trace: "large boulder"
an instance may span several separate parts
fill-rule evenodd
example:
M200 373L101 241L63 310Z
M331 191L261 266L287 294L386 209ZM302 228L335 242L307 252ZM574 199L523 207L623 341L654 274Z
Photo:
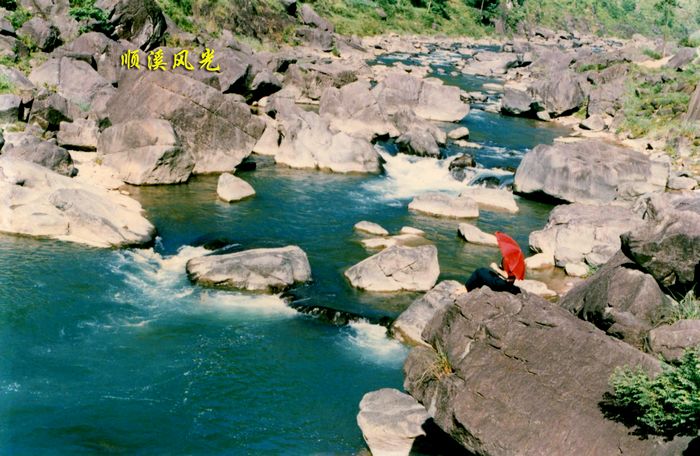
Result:
M319 100L326 88L332 87L339 88L358 80L358 70L357 66L350 63L335 60L328 63L320 62L313 64L303 63L291 64L286 71L284 81L284 88L282 92L286 92L297 101Z
M79 108L62 96L57 93L52 93L48 91L41 91L33 101L31 112L28 119L30 124L37 125L44 130L51 131L58 130L61 122L72 122L74 117L77 119L80 114Z
M331 128L354 136L358 136L371 141L379 137L396 136L395 129L389 120L387 115L377 101L368 81L357 81L339 88L331 87L326 89L321 97L319 112L322 117L328 119Z
M439 146L446 144L447 134L436 125L424 119L419 117L410 109L405 108L398 111L393 115L393 122L396 127L396 131L401 135L395 140L400 152L420 156L441 157L441 152Z
M469 243L481 245L494 246L498 245L495 235L484 232L474 225L467 223L460 223L458 227L458 236Z
M619 251L614 257L597 271L592 277L573 288L558 302L561 306L583 319L592 323L607 333L641 349L649 332L662 314L667 299L652 276L639 270L637 265Z
M22 25L17 31L19 37L29 41L43 51L50 52L61 44L60 32L59 29L49 22L39 17L33 17Z
M266 292L280 292L297 283L302 283L311 279L311 269L305 252L297 246L288 246L280 248L267 248L255 249L222 255L210 255L189 260L186 266L187 274L192 281L200 285L221 288Z
M2 149L2 157L12 158L24 160L37 164L60 174L71 177L77 174L77 170L74 166L73 161L69 153L63 148L58 146L52 142L44 141L30 134L23 134L21 138L13 143L9 143Z
M696 48L692 47L683 47L664 65L669 68L681 71L681 70L685 70L688 66L690 64L698 58L698 52Z
M114 28L115 37L129 41L146 52L161 44L166 28L166 21L162 11L155 0L97 0L94 5L107 13L109 22Z
M27 161L0 157L0 231L32 236L46 237L102 247L118 247L149 244L155 236L155 227L141 215L142 209L138 202L117 192L111 192L79 182Z
M571 143L556 143L552 145L539 145L524 156L515 174L514 187L515 191L522 194L566 201L596 204L604 203L619 199L631 199L645 193L663 191L666 186L669 170L668 162L654 160L636 151L597 140L587 140Z
M229 172L251 153L253 147L265 129L264 121L251 114L249 106L240 101L239 95L225 94L201 82L186 76L169 72L154 72L144 71L135 76L122 82L116 95L109 101L108 112L112 123L116 124L138 119L159 118L169 120L183 144L183 148L194 156L195 162L194 173Z
M222 173L219 178L217 185L217 195L224 201L229 202L238 201L249 197L255 195L255 191L252 186L245 181L229 173Z
M690 121L700 121L700 82L697 86L689 104L687 112L685 116L685 120Z
M93 151L97 149L98 128L94 120L84 119L77 119L73 122L60 122L56 138L59 145L68 149L87 151Z
M342 173L356 172L365 173L376 173L380 171L381 167L378 153L369 141L358 137L354 137L343 132L333 133L328 122L316 113L305 111L296 106L292 100L280 98L274 100L268 108L273 111L282 129L282 138L278 150L275 154L275 162L295 168L306 168L326 170Z
M465 285L453 280L448 280L439 283L429 291L415 301L404 311L399 316L392 324L391 330L395 338L405 343L415 345L429 345L421 337L423 330L436 314L454 303L458 296L467 292Z
M563 115L569 114L579 109L586 99L579 80L579 76L569 69L552 75L548 78L538 81L531 87L530 92L537 101L539 107L545 111L552 117L557 117Z
M424 406L420 404L412 397L395 389L384 388L364 395L359 405L359 412L357 416L357 423L373 456L408 456L417 437L425 436L426 432L423 426L430 418Z
M474 218L479 216L479 209L477 203L472 199L466 196L454 197L443 193L435 192L430 192L416 196L408 205L409 210L418 212L433 216L455 218Z
M54 51L53 56L58 57L64 56L69 57L81 58L85 57L90 61L94 61L96 70L105 80L114 85L119 81L122 71L128 71L126 68L121 66L121 55L126 49L123 42L114 41L100 32L92 32L84 33L74 40L62 46Z
M345 271L345 275L354 287L369 291L387 292L398 291L427 291L435 285L440 272L436 247L432 245L423 245L418 247L396 246L390 247L364 260Z
M503 211L511 213L518 213L519 209L512 193L503 189L482 187L480 186L471 186L463 190L459 197L467 197L475 201L480 209Z
M585 262L592 266L598 266L607 262L621 247L620 235L643 225L643 220L641 216L631 209L625 206L610 204L600 206L579 203L556 206L549 216L548 222L542 230L534 231L530 234L529 239L530 248L537 252L543 252L553 255L558 266L563 267L569 264Z
M643 269L651 274L660 284L682 295L693 288L697 289L700 278L700 197L697 192L687 196L670 197L658 195L649 199L646 212L647 223L622 236L622 250Z
M318 15L311 5L307 3L304 3L299 11L299 18L303 24L311 26L319 29L323 31L331 32L335 31L333 25L327 20Z
M658 361L625 343L615 340L556 305L529 293L496 293L485 287L461 296L431 321L423 332L423 338L435 348L419 346L412 349L404 366L405 377L404 388L426 407L437 424L467 450L480 455L541 454L610 454L653 455L680 454L688 444L690 438L678 438L670 442L655 437L645 438L633 434L624 424L608 419L600 407L608 387L608 379L616 368L623 365L640 366L654 373L660 370Z
M423 80L405 73L391 72L383 80L372 89L380 105L391 115L403 109L411 109L421 118L440 121L459 121L469 113L469 105L461 101L459 87L442 85L440 81L429 79Z
M188 181L194 165L192 154L182 148L180 141L174 129L168 121L160 119L140 119L117 124L105 129L99 137L98 146L98 152L104 156L103 163L117 171L119 178L132 185L172 184Z
M462 70L463 73L468 74L486 76L495 76L504 75L508 69L518 65L519 59L515 53L485 51L481 51L473 55L473 59L469 60Z
M22 107L22 100L19 96L12 94L0 94L0 124L9 124L17 122L21 119Z
M700 346L700 320L696 319L694 320L680 320L672 324L660 326L650 331L648 339L650 348L652 352L662 355L667 361L678 361L683 355L686 349Z
M515 115L526 115L531 114L535 101L530 93L524 88L516 86L512 84L506 84L504 88L504 93L501 102L501 111L506 114Z

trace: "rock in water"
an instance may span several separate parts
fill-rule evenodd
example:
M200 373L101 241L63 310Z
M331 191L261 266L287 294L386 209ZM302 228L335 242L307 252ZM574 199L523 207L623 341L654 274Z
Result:
M550 214L547 224L542 230L534 231L530 234L529 240L530 248L537 252L543 252L554 255L557 265L563 267L570 263L579 263L584 261L593 266L598 266L607 262L621 247L620 235L641 226L644 222L640 216L629 208L613 204L599 205L576 204L558 205Z
M425 245L417 247L392 246L364 260L348 269L345 274L352 286L369 291L387 292L398 291L427 291L435 285L440 272L436 247L432 245Z
M670 197L658 195L651 198L647 206L648 223L622 236L622 248L625 253L660 283L682 296L693 288L697 288L700 281L700 195L694 192L691 196Z
M569 202L580 202L594 204L609 202L615 199L630 199L649 192L660 192L665 189L670 168L667 162L654 161L642 154L626 148L616 146L597 140L588 140L574 143L556 143L552 145L539 145L525 155L515 174L514 189L520 194L541 195Z
M469 129L466 127L459 127L452 130L448 133L448 137L453 140L456 140L465 139L469 137L470 133Z
M460 195L460 197L467 197L477 202L479 208L489 210L505 211L511 213L518 213L519 209L512 193L506 190L493 188L489 188L478 186L466 188Z
M477 203L472 199L466 196L453 197L443 193L433 192L429 192L415 197L409 204L408 208L414 211L423 213L434 216L438 216L454 218L471 218L478 217L479 213Z
M25 235L47 237L101 247L118 247L143 245L151 242L155 234L155 227L141 215L142 210L139 202L115 192L110 192L84 184L27 161L0 157L0 231Z
M360 410L357 416L357 423L373 456L408 456L417 437L427 435L422 425L431 418L425 408L412 397L395 389L384 388L364 395L359 405Z
M165 120L151 118L147 119L133 120L112 126L104 130L100 136L98 143L98 152L104 155L104 164L113 168L117 171L119 178L132 185L173 184L187 181L195 164L192 155L181 147L180 141L171 124Z
M187 273L192 281L204 286L266 292L280 292L297 283L307 282L311 277L311 270L307 256L303 250L296 246L286 246L288 247L255 249L223 255L211 255L192 259L188 261L186 267Z
M491 246L497 246L498 244L495 235L484 232L474 225L467 223L460 223L458 227L458 233L461 238L470 243Z
M386 229L379 225L375 223L367 221L360 221L354 225L354 229L357 231L363 232L374 235L379 236L386 236L390 233Z
M255 144L264 131L265 125L264 121L250 113L250 107L240 101L240 97L233 94L221 94L220 91L190 77L170 72L161 72L141 71L120 82L119 89L108 103L108 111L111 121L116 124L139 119L160 118L170 122L181 141L184 149L192 154L195 160L194 173L225 172L231 171L246 157L250 154Z
M458 296L467 292L465 286L458 282L451 280L447 280L439 283L424 295L416 300L403 312L399 316L394 322L391 327L393 333L396 338L404 343L428 345L422 338L421 335L424 329L433 317L440 311L453 304Z
M225 201L228 202L238 201L251 196L255 195L255 191L252 186L245 181L229 173L222 173L219 178L217 188L217 193L220 198Z
M546 455L597 454L661 455L682 453L690 438L677 438L669 443L657 438L644 439L632 434L624 424L606 418L600 408L600 404L609 388L608 379L616 367L625 365L642 366L653 373L661 370L657 360L624 343L615 340L561 308L529 293L516 295L494 292L485 287L458 297L455 303L433 318L423 332L423 338L439 351L421 345L412 349L404 366L406 391L427 407L436 424L472 453L485 455L540 454Z

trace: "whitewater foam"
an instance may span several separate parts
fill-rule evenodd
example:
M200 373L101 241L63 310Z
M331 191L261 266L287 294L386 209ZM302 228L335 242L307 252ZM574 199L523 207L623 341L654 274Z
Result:
M350 344L346 346L365 360L377 364L399 366L403 363L408 352L407 348L396 340L388 337L386 328L382 326L370 323L365 320L359 320L351 323L343 330Z

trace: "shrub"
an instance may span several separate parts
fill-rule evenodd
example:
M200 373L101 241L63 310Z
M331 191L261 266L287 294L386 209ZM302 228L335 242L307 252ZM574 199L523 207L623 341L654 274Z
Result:
M3 75L0 75L0 94L3 94L14 93L15 88L14 85L7 76Z
M81 24L79 31L81 34L92 31L101 32L109 35L113 32L113 28L110 23L106 12L94 5L95 0L70 0L70 5L69 14Z
M670 438L676 436L697 436L700 428L700 347L687 350L676 368L665 364L661 374L652 379L641 367L635 370L628 367L617 369L610 378L610 384L613 390L610 405L618 410L621 417L637 427L640 433L660 435Z
M652 49L647 48L643 50L643 54L655 60L658 60L662 58L662 55L658 52Z

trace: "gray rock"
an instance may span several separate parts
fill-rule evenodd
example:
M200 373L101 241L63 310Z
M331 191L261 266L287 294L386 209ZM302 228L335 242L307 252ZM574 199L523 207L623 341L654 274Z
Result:
M97 0L95 6L106 11L109 22L114 28L114 34L117 38L129 41L144 51L150 50L161 44L166 28L166 22L162 11L155 0Z
M333 26L330 22L318 15L310 4L304 3L301 8L299 12L299 17L302 23L306 25L312 26L321 30L329 32L333 32L334 30Z
M497 246L498 244L495 236L492 234L484 232L474 225L467 223L460 223L458 227L458 235L468 243L491 246Z
M250 92L249 101L255 101L279 91L283 87L281 82L270 70L264 70L259 72L254 76L250 85Z
M224 201L229 202L238 201L249 197L255 195L255 191L252 186L245 181L229 173L222 173L219 178L217 186L217 195Z
M429 345L421 337L423 330L436 314L454 303L457 297L467 292L464 285L452 280L447 280L439 283L421 297L417 299L404 311L397 318L391 326L392 334L399 340L405 343L415 345Z
M19 141L13 144L8 144L2 149L2 157L25 160L42 166L62 175L71 177L77 174L77 169L73 166L73 161L69 153L64 149L51 142L44 141L26 133Z
M466 196L453 197L440 192L429 192L417 196L409 203L408 208L411 210L433 216L455 218L474 218L479 216L479 210L476 201Z
M650 331L648 339L650 348L653 353L659 354L669 361L677 361L682 357L686 349L696 347L700 345L700 320L681 320L669 325L663 325Z
M86 119L77 119L73 122L60 122L59 126L59 130L57 134L57 144L65 148L86 151L94 151L97 147L97 143L98 129L95 121Z
M453 178L457 180L462 181L466 178L468 168L472 168L476 165L473 156L466 154L459 154L452 159L448 165L448 169Z
M194 282L204 286L232 289L239 289L272 293L282 291L297 283L307 282L311 277L311 269L305 252L297 246L288 246L280 248L273 248L255 249L223 255L211 255L192 259L187 262L186 268L188 276Z
M506 190L498 188L490 188L479 186L469 186L461 192L460 197L467 197L475 201L480 209L496 211L503 211L511 213L515 213L519 212L519 208L512 193Z
M514 115L522 115L531 113L533 106L534 100L530 94L526 90L513 87L506 85L504 90L504 94L501 101L501 111L507 114Z
M29 118L29 123L37 125L44 130L51 131L58 130L62 122L71 122L74 116L79 114L79 109L59 94L45 91L37 95L33 103Z
M455 304L437 314L423 331L423 338L438 350L421 346L412 349L404 366L404 389L425 406L438 425L469 452L486 455L531 454L643 454L647 455L680 454L688 444L690 438L678 438L669 443L654 437L644 439L631 433L624 424L606 418L600 409L600 404L609 388L608 380L615 368L625 365L640 366L654 373L660 370L658 361L634 348L614 339L555 305L527 292L516 295L494 292L485 287L458 297Z
M531 232L529 239L530 248L537 252L544 252L554 255L557 265L562 267L569 263L576 263L585 262L593 266L598 266L607 262L621 248L620 235L636 228L644 224L642 217L627 207L609 204L601 206L576 203L568 205L559 205L551 212L546 226L541 230Z
M698 84L689 104L687 112L685 116L685 120L690 121L696 121L700 120L700 84Z
M445 145L447 140L447 136L445 132L433 123L418 116L410 109L401 109L393 115L393 122L396 128L397 134L405 135L416 134L432 136L436 145Z
M33 43L40 49L46 52L50 52L61 44L60 31L54 25L39 17L34 17L23 24L21 28L17 30L17 35L29 40Z
M447 135L450 139L454 140L465 139L469 137L470 133L468 128L466 127L458 127L450 131Z
M400 291L427 291L435 285L440 272L436 247L432 245L425 245L417 247L392 246L364 260L345 271L345 275L354 287L369 291L385 292Z
M481 51L474 54L473 59L469 60L466 65L462 68L462 72L466 74L481 75L485 76L502 75L506 73L508 69L519 65L519 60L518 55L514 53Z
M672 174L669 178L667 186L670 190L692 190L698 185L698 181L691 177L676 174Z
M182 143L183 148L194 156L195 163L194 173L224 172L231 170L250 154L253 147L264 131L265 125L264 121L251 114L249 106L239 101L238 96L231 94L222 95L221 92L203 83L182 75L166 72L159 73L144 71L137 74L134 78L120 83L119 91L109 102L107 109L112 123L116 124L138 119L157 118L167 120L171 123Z
M390 233L386 229L375 223L367 221L360 221L354 225L354 230L378 236L386 236Z
M607 82L603 82L595 86L590 90L588 108L587 112L589 116L596 115L606 115L615 116L618 111L622 109L624 102L624 98L627 91L627 77L626 74Z
M628 233L622 234L622 250L641 267L652 275L661 284L682 295L698 284L700 271L700 196L696 194L691 196L667 197L659 195L651 197L646 211L647 223Z
M0 94L0 124L14 123L20 120L20 114L22 106L22 100L19 96L11 94Z
M141 215L141 206L134 200L116 192L110 192L84 184L27 161L8 158L3 155L0 160L0 231L32 236L47 237L101 247L118 247L143 245L152 241L155 235L155 227Z
M122 71L130 71L121 66L121 55L126 49L123 43L115 41L103 34L98 32L89 32L81 35L78 38L55 50L52 56L57 57L67 56L67 57L84 55L89 56L94 62L97 71L105 80L114 85L119 81Z
M683 47L673 56L665 66L672 69L679 70L685 70L689 64L691 64L698 56L697 49L690 47Z
M441 152L437 143L428 130L412 130L404 133L396 139L396 143L400 152L423 157L431 157L438 158L441 156Z
M515 191L524 194L544 195L569 202L579 202L595 204L609 202L618 199L630 199L645 193L664 190L668 179L669 166L668 162L655 161L636 151L596 140L586 140L573 143L556 143L552 145L539 145L525 155L520 164L515 175L514 185Z
M301 27L296 30L296 36L301 40L307 43L309 46L317 48L321 51L328 52L332 51L335 45L335 40L332 32L310 27Z
M284 83L285 90L291 91L297 101L314 100L319 100L326 88L331 87L340 88L358 80L358 65L334 60L330 62L318 62L314 64L303 64L299 63L290 65L285 74Z
M639 270L635 264L620 251L612 259L603 266L591 277L571 290L560 300L559 304L581 318L594 324L607 333L641 349L648 334L662 314L667 301L665 296L652 276Z
M412 109L416 115L425 119L450 122L462 120L468 113L470 107L461 100L459 87L452 86L446 86L432 79L423 80L402 72L391 72L378 84L372 89L379 103L390 116L404 109Z
M530 89L532 95L537 101L539 106L552 117L556 117L574 112L583 104L586 98L580 85L579 76L571 70L554 73L546 79L537 81Z
M416 438L427 435L422 425L430 418L425 408L409 395L394 389L384 388L364 395L359 405L360 410L357 416L357 423L373 456L408 456Z
M133 185L173 184L187 181L193 169L194 161L190 153L184 150L177 135L169 122L161 119L140 119L117 124L105 129L99 137L98 150L104 157L103 163L117 171L119 178Z
M582 121L579 126L583 129L593 131L600 131L605 130L606 126L605 122L601 116L597 114L594 114Z

